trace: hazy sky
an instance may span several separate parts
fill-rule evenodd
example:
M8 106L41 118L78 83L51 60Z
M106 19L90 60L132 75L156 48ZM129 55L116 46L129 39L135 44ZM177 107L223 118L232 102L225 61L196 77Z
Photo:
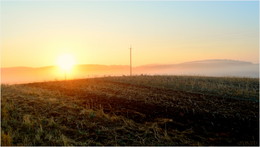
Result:
M114 1L36 1L5 1L1 0L1 61L2 67L21 66L29 66L33 67L54 65L59 55L65 53L71 54L76 57L76 62L80 64L104 64L129 65L129 46L132 45L133 49L133 66L148 64L164 64L179 63L188 61L210 59L228 59L248 61L258 63L259 53L259 1L247 1L228 2L222 1L214 2L198 1L192 2L160 1L136 1L132 2Z

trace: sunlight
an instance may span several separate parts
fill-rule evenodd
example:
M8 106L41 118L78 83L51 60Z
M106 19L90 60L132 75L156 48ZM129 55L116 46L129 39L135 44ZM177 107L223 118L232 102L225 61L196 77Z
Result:
M74 57L70 54L63 54L59 56L57 62L58 66L64 71L67 72L71 71L74 65L75 65L75 61Z

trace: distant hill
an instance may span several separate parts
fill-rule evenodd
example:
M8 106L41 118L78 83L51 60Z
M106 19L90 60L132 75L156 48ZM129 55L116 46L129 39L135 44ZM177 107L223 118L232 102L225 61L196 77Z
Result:
M141 72L142 71L146 71L146 73L161 74L166 74L191 75L212 76L228 76L249 77L258 77L259 75L259 64L254 64L250 62L241 61L229 60L223 60L218 59L214 60L206 60L187 62L178 64L158 65L149 65L137 67L136 70Z
M259 64L254 64L250 62L230 60L223 60L217 59L215 60L205 60L188 62L177 64L165 64L147 65L135 67L133 69L133 74L143 74L152 75L156 74L165 75L190 75L213 76L230 76L247 77L251 77L258 78L259 74ZM1 83L24 83L37 81L64 80L64 72L59 70L56 66L47 66L45 67L34 68L28 67L19 67L1 68ZM73 73L68 73L67 76L69 79L82 78L94 77L103 76L108 76L129 75L129 65L106 65L86 64L74 66Z
M215 63L220 64L218 63L231 64L253 64L250 62L242 61L234 60L220 59L212 59L208 60L202 60L196 61L186 62L182 64L191 63Z

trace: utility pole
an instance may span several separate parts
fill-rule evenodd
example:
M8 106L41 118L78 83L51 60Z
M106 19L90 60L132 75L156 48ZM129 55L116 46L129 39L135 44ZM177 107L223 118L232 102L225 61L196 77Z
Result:
M130 45L130 76L132 76L132 47Z
M65 80L66 82L67 79L67 71L64 72Z

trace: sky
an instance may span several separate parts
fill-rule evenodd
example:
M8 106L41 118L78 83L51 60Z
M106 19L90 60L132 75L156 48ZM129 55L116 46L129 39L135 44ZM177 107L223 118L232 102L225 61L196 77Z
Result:
M11 67L20 66L37 67L55 65L57 58L62 54L66 53L74 56L77 64L129 65L129 47L132 46L133 66L137 66L149 64L173 64L197 60L216 59L226 59L246 61L255 63L259 63L259 1L215 1L213 2L205 1L107 1L13 1L1 0L1 67Z

